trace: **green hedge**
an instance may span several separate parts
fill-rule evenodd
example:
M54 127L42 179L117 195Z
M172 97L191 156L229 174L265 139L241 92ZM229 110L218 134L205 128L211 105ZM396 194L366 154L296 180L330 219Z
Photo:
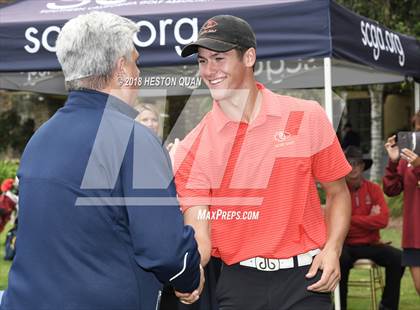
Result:
M402 216L403 210L403 194L400 194L400 195L393 197L389 197L385 196L387 201L391 216L394 218L396 218Z
M14 178L16 175L18 169L19 163L19 161L17 160L3 160L5 161L0 161L0 185L2 181L3 182L4 179L9 178Z

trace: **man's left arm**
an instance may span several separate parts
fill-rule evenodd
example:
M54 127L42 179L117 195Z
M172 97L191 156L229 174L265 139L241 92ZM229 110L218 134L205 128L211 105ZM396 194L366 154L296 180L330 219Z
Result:
M348 163L339 143L334 129L325 112L319 104L315 103L312 107L311 113L309 119L309 127L311 148L312 164L312 171L314 178L320 182L323 187L326 194L326 199L325 218L327 229L327 240L322 250L314 259L307 275L307 279L315 276L318 270L322 270L322 275L320 280L308 287L308 290L319 292L328 292L333 290L340 279L340 268L339 259L341 254L343 243L348 232L351 214L351 201L347 186L344 177L351 171L351 167Z
M328 292L333 291L340 279L340 266L339 259L341 254L343 243L347 235L349 229L351 213L351 199L344 178L340 178L339 180L321 183L326 193L326 200L325 217L327 228L327 238L325 246L319 254L315 257L310 269L306 276L310 278L314 277L318 270L322 270L322 275L320 280L308 287L308 290L319 292Z

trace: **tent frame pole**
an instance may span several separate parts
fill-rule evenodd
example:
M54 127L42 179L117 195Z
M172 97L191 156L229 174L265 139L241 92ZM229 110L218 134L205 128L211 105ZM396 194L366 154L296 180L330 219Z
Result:
M324 60L324 94L325 110L326 114L332 125L333 125L333 112L332 89L332 78L331 61L331 57L325 57ZM334 310L341 310L340 300L339 283L334 290Z
M418 113L416 112L420 111L420 84L416 82L414 82L414 93L415 100L414 104L415 110L414 108L415 112L413 113Z
M333 124L333 112L332 91L332 84L331 63L331 58L329 57L325 57L324 60L324 95L325 109L327 116L332 124Z

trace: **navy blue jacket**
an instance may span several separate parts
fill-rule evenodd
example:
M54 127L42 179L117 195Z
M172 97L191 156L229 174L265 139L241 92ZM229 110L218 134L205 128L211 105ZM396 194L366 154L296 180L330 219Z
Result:
M126 309L155 310L162 283L170 283L179 291L190 292L197 288L199 281L199 257L192 227L183 225L183 218L177 202L170 161L167 152L162 147L160 141L150 130L134 121L136 113L131 107L114 97L91 90L71 92L65 105L35 133L27 145L21 160L19 173L20 183L20 199L19 222L16 245L17 251L9 275L9 284L2 301L0 309L33 310L39 309L64 310Z

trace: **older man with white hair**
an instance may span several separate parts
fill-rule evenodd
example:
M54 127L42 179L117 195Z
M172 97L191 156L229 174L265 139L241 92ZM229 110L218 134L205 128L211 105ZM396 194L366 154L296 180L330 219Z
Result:
M132 21L110 13L94 12L74 18L66 23L57 40L57 56L63 70L69 95L65 105L34 134L25 149L18 174L20 179L20 224L17 239L16 255L9 276L9 285L3 297L0 309L34 310L39 309L109 310L124 309L149 310L158 308L161 283L169 283L181 294L183 303L191 303L198 300L204 281L199 254L192 227L184 225L176 197L168 154L161 146L158 139L150 130L134 121L137 113L131 106L137 96L138 56L131 37L139 30Z

